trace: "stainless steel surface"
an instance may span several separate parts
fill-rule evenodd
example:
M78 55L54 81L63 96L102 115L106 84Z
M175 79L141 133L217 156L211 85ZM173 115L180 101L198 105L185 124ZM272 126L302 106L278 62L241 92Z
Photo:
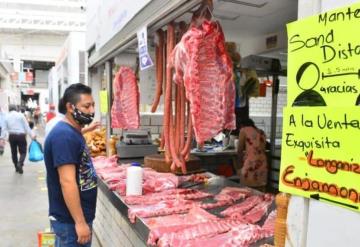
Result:
M125 144L120 142L116 144L117 150L117 154L122 158L130 158L143 157L148 155L157 154L158 152L158 146L153 144L137 145L131 145Z
M152 144L152 142L150 130L144 130L138 129L140 130L124 130L123 133L124 140L122 141L126 144Z
M228 149L230 150L217 151L203 152L195 151L191 151L191 154L193 154L197 156L220 156L218 155L227 156L235 156L237 155L237 151L234 150L236 149Z

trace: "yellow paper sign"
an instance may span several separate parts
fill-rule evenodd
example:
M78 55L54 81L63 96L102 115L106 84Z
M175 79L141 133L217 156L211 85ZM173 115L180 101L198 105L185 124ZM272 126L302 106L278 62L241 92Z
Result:
M334 10L294 22L287 25L288 39L288 106L351 106L360 105L360 37L359 33L360 21L360 2L350 6Z
M360 202L360 154L359 150L360 130L360 107L353 107L344 108L328 107L307 107L306 109L298 107L289 107L285 108L283 116L283 131L281 163L279 183L279 189L284 192L320 200L355 210L359 210Z
M105 90L101 90L100 93L100 109L101 113L105 113L104 114L108 113L108 92Z

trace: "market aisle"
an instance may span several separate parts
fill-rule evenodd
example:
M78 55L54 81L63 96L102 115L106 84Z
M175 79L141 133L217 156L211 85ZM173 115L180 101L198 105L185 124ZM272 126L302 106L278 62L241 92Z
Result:
M49 227L48 215L48 204L45 169L44 162L33 163L26 160L24 167L24 175L17 174L11 161L11 156L9 144L7 142L4 155L0 157L0 238L0 247L33 247L37 246L37 232ZM39 130L38 137L39 141L43 144L43 134ZM93 247L99 247L95 237L93 240Z
M45 180L45 170L43 162L33 163L26 160L24 167L24 175L17 174L11 161L11 156L9 144L7 142L4 155L0 157L0 223L1 246L7 247L18 246L37 246L37 232L43 230L49 226L49 222L47 216L48 207L47 194L47 190ZM39 136L39 141L42 142L41 136Z

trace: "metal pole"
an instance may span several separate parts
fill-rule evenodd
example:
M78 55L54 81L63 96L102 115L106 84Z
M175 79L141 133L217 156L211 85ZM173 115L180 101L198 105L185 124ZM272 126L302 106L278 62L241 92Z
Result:
M271 119L271 125L270 140L270 144L271 166L269 170L268 176L268 185L270 185L270 184L271 178L270 180L271 171L274 165L274 160L276 145L275 140L276 142L276 134L277 114L277 105L279 89L279 80L278 75L273 75L273 79L272 96L272 100Z
M109 152L110 150L110 140L112 132L111 125L111 116L110 112L111 112L112 84L112 63L111 61L107 61L105 64L106 85L106 88L108 92L108 113L106 116L106 153L109 158L110 154Z

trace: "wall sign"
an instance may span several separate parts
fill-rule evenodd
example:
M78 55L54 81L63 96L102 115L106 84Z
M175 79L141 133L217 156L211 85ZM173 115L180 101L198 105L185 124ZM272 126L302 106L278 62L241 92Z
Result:
M288 35L288 107L284 109L282 147L279 187L281 191L306 197L330 203L350 209L359 210L360 204L360 153L357 149L360 145L360 95L360 36L357 32L360 22L360 3L334 10L291 23L287 25Z
M303 107L288 107L284 110L283 119L283 129L282 150L280 176L280 190L289 193L333 203L342 206L352 209L358 210L360 206L360 153L358 149L360 138L360 107L334 108L336 107L309 107L304 111Z
M304 106L308 105L317 106L352 106L360 104L360 35L358 35L360 19L360 4L358 3L348 7L342 8L327 12L291 23L287 25L288 37L288 106Z
M140 69L143 70L144 70L154 65L153 64L153 63L150 56L148 51L147 34L147 28L148 27L144 26L137 32L138 45L139 57Z
M107 90L101 90L99 94L100 94L100 112L104 114L108 113L108 94Z

